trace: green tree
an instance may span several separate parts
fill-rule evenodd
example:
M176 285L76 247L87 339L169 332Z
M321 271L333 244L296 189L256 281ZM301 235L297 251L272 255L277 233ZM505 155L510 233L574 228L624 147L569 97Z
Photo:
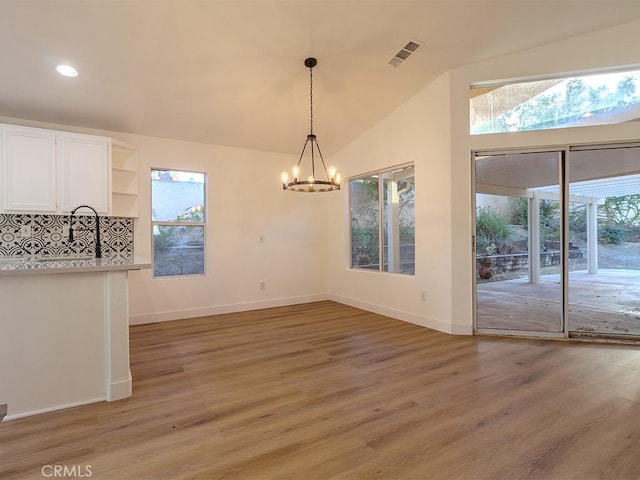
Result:
M569 236L571 241L578 242L586 242L587 236L587 206L583 203L572 203L569 204Z
M560 215L559 202L551 200L540 200L540 204L539 208L540 212L540 241L543 246L545 242L552 241L560 241Z
M528 212L529 200L526 198L519 197L517 198L509 198L508 202L510 211L510 218L511 224L515 225L519 225L523 226L528 227Z
M176 217L176 221L181 222L204 222L204 207L201 205L195 205L197 206L188 207L184 212L180 214Z
M604 202L599 208L599 225L613 225L626 227L640 224L640 194L627 195L614 197L607 197Z
M476 249L478 253L485 254L490 254L506 242L510 235L511 231L508 219L490 206L476 208Z
M636 94L636 81L635 77L631 76L626 76L618 83L616 91L618 99L618 105L623 106L638 101Z

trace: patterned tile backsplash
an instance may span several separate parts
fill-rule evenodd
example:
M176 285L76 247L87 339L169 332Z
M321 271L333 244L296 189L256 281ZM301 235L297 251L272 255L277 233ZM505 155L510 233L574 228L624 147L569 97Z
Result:
M74 242L68 243L68 233L69 215L11 214L0 214L0 257L9 257L34 255L45 256L85 255L90 256L95 255L95 217L91 215L75 215L73 220ZM133 218L100 216L100 229L102 252L103 257L126 259L133 258Z

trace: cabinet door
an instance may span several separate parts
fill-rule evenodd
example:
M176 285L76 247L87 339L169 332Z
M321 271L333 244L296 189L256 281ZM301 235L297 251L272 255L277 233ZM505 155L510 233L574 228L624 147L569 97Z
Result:
M2 159L3 185L2 206L5 211L56 212L56 172L55 135L51 132L23 127L2 127L3 143Z
M108 142L107 138L79 135L59 135L57 140L61 165L61 186L62 212L67 213L79 205L84 204L92 206L100 213L108 214L109 174Z

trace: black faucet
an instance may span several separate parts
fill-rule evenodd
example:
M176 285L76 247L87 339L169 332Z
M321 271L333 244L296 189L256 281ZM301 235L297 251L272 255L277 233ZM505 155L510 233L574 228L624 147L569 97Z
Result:
M79 205L78 207L74 208L71 212L69 219L69 236L68 240L70 244L74 241L73 232L73 219L75 212L81 208L87 208L93 211L95 215L95 225L96 229L95 240L95 258L101 258L102 256L100 234L100 229L99 216L96 210L92 207L88 205Z

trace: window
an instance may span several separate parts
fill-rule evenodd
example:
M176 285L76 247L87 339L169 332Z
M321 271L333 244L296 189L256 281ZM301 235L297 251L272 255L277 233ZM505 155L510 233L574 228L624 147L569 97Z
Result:
M372 270L413 275L415 271L415 188L414 165L409 165L376 172L351 179L349 183L349 189L351 212L351 268Z
M622 123L640 118L640 69L630 71L614 72L514 83L503 85L470 87L470 134L497 133Z
M206 177L204 173L169 170L151 170L153 253L153 277L162 277L196 275L203 275L205 262L205 189Z

